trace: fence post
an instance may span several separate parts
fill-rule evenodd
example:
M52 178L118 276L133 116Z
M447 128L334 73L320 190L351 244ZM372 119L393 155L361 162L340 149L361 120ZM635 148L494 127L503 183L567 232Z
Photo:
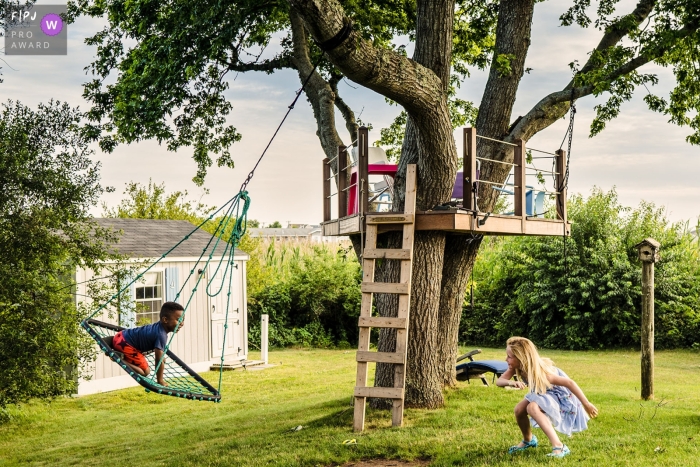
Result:
M323 221L326 222L331 220L331 173L330 158L324 158L323 163Z
M645 400L650 400L654 398L654 304L654 263L659 260L659 253L660 243L651 238L647 238L635 246L638 250L639 258L642 262L642 315L641 338L641 397Z
M264 362L264 364L268 365L268 331L269 315L263 313L261 316L261 358Z

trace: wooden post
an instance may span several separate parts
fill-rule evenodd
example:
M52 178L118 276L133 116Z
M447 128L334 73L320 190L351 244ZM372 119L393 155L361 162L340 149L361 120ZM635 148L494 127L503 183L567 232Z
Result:
M323 161L323 221L326 222L331 220L331 174L330 159L326 157Z
M264 362L264 364L268 365L268 331L269 315L265 314L261 314L261 358Z
M347 207L348 191L346 190L347 186L347 163L348 155L346 147L342 145L338 147L338 168L337 172L338 178L337 186L338 192L338 220L347 216Z
M642 262L642 313L641 336L641 397L645 400L650 400L654 398L654 304L654 264L659 258L658 251L661 244L653 239L647 238L635 246L639 251L639 258Z
M519 139L515 141L517 145L514 150L514 185L514 216L522 216L521 230L524 234L525 223L527 214L526 209L526 158L525 145L523 140Z
M366 215L369 210L369 188L368 165L368 128L363 126L358 129L358 180L357 178L358 207L360 216Z
M476 162L476 129L471 127L463 129L463 207L467 210L479 210L475 201L474 190L474 183L477 179ZM478 191L478 183L476 188Z
M564 185L565 184L566 160L566 151L560 149L556 151L555 165L556 179L556 190L558 194L556 196L556 210L558 218L563 221L566 229L567 219L567 211L566 207L567 197L567 190Z

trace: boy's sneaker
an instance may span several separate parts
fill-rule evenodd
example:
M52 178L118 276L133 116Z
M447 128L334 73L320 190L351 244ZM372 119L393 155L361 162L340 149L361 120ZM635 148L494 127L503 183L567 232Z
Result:
M547 454L548 457L551 457L562 458L570 454L571 452L569 448L565 445L561 446L563 447L553 447L551 453Z

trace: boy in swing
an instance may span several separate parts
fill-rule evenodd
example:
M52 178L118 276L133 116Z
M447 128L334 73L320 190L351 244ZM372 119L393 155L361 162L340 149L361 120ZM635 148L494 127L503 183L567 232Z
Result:
M162 306L160 312L160 318L158 322L118 332L114 337L112 343L112 348L124 355L123 361L136 372L144 377L150 375L150 369L144 353L154 351L155 357L155 364L158 368L157 373L157 383L162 386L168 386L163 377L165 362L158 365L164 355L164 350L167 344L167 334L174 331L178 333L184 324L184 308L176 302L165 302Z

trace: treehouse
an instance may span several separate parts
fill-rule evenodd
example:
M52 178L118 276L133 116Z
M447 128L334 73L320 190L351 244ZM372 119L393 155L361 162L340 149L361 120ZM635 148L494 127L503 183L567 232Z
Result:
M431 210L415 212L415 230L436 230L470 234L497 235L527 235L556 236L569 235L571 225L567 222L565 177L566 167L566 152L562 150L551 153L533 150L547 155L533 157L532 161L553 160L552 170L541 169L526 161L527 148L522 140L515 144L479 136L474 128L463 128L463 166L466 170L458 171L450 202ZM323 160L323 209L322 236L343 236L365 232L368 220L376 214L390 212L393 198L393 181L398 165L388 163L381 149L368 146L368 128L360 127L353 151L339 145L337 157ZM479 211L477 200L484 185L489 185L505 196L512 196L512 213L498 214ZM477 157L477 144L480 138L512 146L514 150L514 163ZM511 173L505 183L500 184L478 178L481 164L487 162L511 166ZM535 187L538 175L547 174L554 179L552 192ZM547 195L554 198L555 217L545 217L544 200ZM398 230L397 226L388 223L379 227L378 233L390 230ZM332 199L337 196L337 218L332 218ZM331 176L332 159L337 159L337 172ZM337 189L333 192L333 180Z
M354 390L354 431L364 430L366 398L392 399L392 426L399 426L403 424L412 267L415 229L487 235L539 235L560 236L569 234L566 210L566 160L564 150L553 153L531 149L547 156L538 156L536 160L549 159L552 163L551 171L538 169L533 163L536 157L528 157L524 141L512 143L479 136L473 128L464 129L463 171L458 171L450 201L426 211L416 211L416 164L407 165L404 206L403 212L392 212L394 180L398 167L388 162L381 149L368 147L368 129L363 127L359 130L354 150L349 152L345 146L339 146L337 156L323 160L324 221L321 228L325 237L363 233L361 258L363 277L361 287L362 297L359 324L356 384ZM487 184L501 195L512 196L513 213L497 214L478 211L479 194ZM513 163L477 156L477 142L480 138L514 147ZM368 387L368 363L384 363L394 365L394 387ZM396 341L393 352L370 351L370 329L374 328L394 328ZM399 283L375 282L376 259L401 261ZM398 306L395 316L373 316L373 294L398 294ZM511 168L506 182L499 184L480 178L482 163L506 164ZM378 248L377 235L391 230L402 231L402 248ZM553 192L528 185L528 177L536 177L540 185L545 172L553 177ZM544 199L547 194L554 198L555 216L545 217ZM336 195L338 218L332 219L332 199ZM332 193L333 179L337 189ZM334 166L336 175L330 175Z

